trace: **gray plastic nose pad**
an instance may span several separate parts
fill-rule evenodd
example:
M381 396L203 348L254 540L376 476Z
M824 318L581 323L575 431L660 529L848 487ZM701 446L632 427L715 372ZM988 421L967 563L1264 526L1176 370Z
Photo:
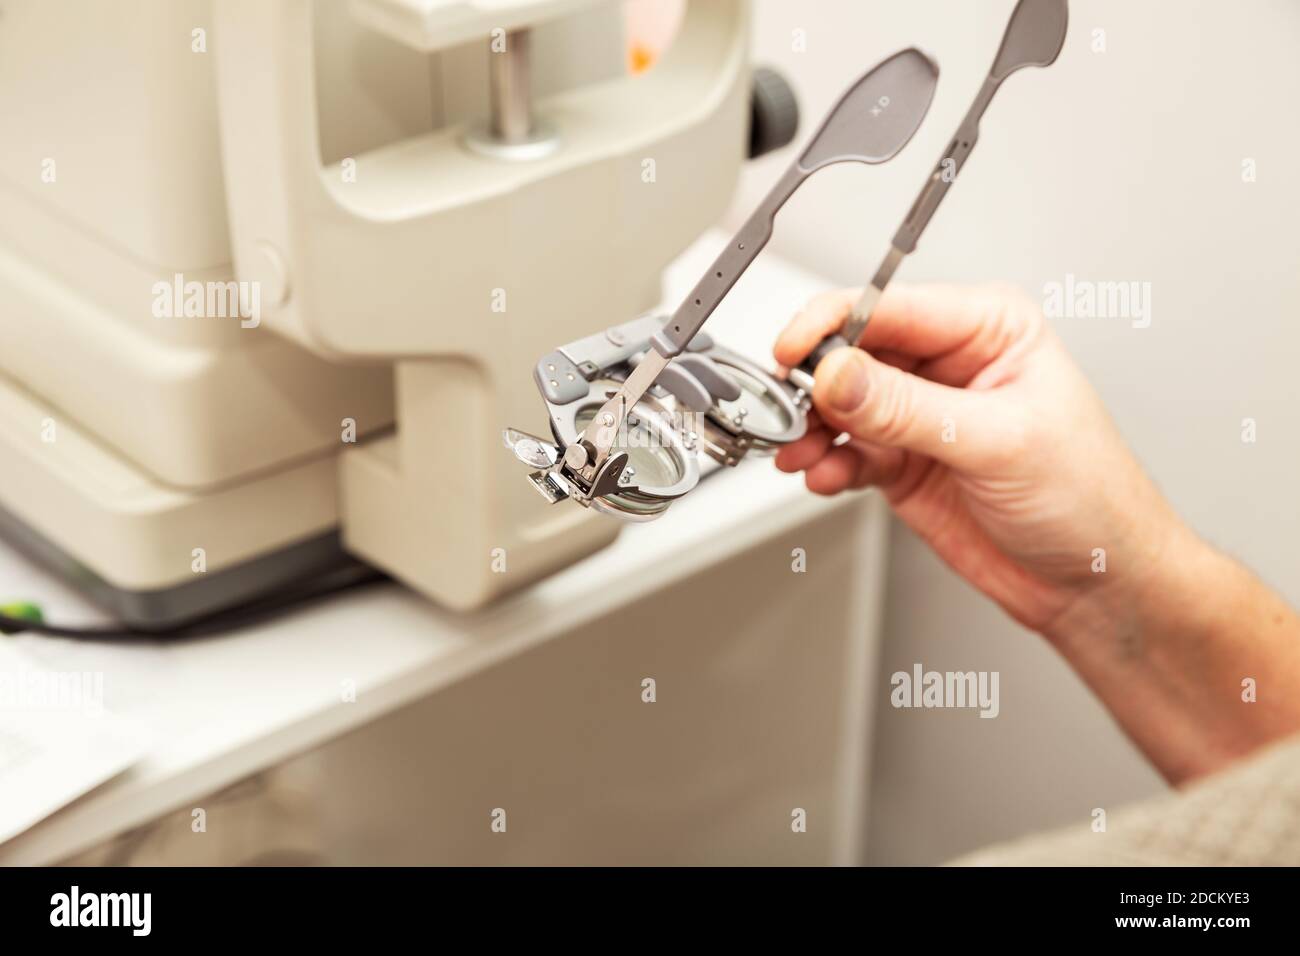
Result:
M578 367L568 356L557 350L543 357L536 365L534 371L534 379L545 398L550 402L561 405L583 398L588 394L589 384Z
M712 348L714 344L712 337L706 332L701 330L691 339L687 346L687 350L691 352L705 351Z
M741 397L741 388L734 378L716 363L706 356L697 354L684 354L673 361L685 367L708 391L715 400L735 401Z
M667 390L685 407L689 410L702 413L708 411L714 403L709 391L680 361L674 360L663 369L655 380L655 384ZM635 368L646 353L643 352L629 358L629 365Z

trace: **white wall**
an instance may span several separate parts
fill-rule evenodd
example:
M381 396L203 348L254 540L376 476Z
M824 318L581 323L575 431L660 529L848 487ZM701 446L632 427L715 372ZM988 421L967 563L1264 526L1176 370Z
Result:
M1152 325L1140 329L1123 319L1059 319L1054 323L1107 402L1128 440L1176 506L1206 536L1250 565L1294 602L1300 602L1300 380L1295 371L1300 345L1300 5L1288 0L1075 0L1065 50L1054 68L1020 73L1006 83L985 119L981 143L900 278L958 280L1011 279L1040 297L1045 283L1071 274L1086 279L1151 282ZM895 529L882 677L920 660L927 668L1001 671L1002 715L985 721L972 712L891 710L882 682L869 854L874 862L932 863L984 843L1047 826L1088 823L1090 811L1158 791L1163 786L1088 693L1038 638L1023 632L947 571L900 527ZM943 72L932 112L911 146L888 166L831 168L811 180L780 215L772 250L850 285L864 281L961 116L992 60L1013 0L757 0L755 60L782 68L798 88L807 134L847 82L891 51L915 43L939 59ZM790 150L750 165L730 219L735 226L792 156ZM1245 417L1258 421L1257 443L1240 440ZM1243 183L1242 162L1256 160L1258 181ZM1092 52L1093 29L1105 30L1106 52ZM793 49L794 30L805 30L806 53Z

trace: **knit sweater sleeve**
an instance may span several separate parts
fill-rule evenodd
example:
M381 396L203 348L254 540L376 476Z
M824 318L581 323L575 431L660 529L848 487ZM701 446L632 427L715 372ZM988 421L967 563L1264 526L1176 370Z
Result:
M1106 812L1104 829L1098 828L1096 815L1065 828L986 848L953 861L950 865L1100 866L1261 866L1300 865L1300 738L1293 737L1260 751L1222 771L1169 794Z

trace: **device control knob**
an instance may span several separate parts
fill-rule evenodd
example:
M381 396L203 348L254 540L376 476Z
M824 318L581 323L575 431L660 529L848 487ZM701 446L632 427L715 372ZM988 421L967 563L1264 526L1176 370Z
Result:
M797 133L799 122L799 107L793 89L788 81L778 72L768 67L756 67L752 72L751 118L748 157L753 159L786 146L793 141Z

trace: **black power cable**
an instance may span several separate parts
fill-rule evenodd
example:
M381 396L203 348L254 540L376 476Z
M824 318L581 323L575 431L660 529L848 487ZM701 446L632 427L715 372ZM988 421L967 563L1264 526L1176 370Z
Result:
M388 580L387 576L372 568L356 565L291 585L269 596L192 620L172 628L153 630L111 625L100 627L69 627L0 614L0 631L7 634L28 633L83 640L113 640L168 641L227 633L273 619L312 602Z

